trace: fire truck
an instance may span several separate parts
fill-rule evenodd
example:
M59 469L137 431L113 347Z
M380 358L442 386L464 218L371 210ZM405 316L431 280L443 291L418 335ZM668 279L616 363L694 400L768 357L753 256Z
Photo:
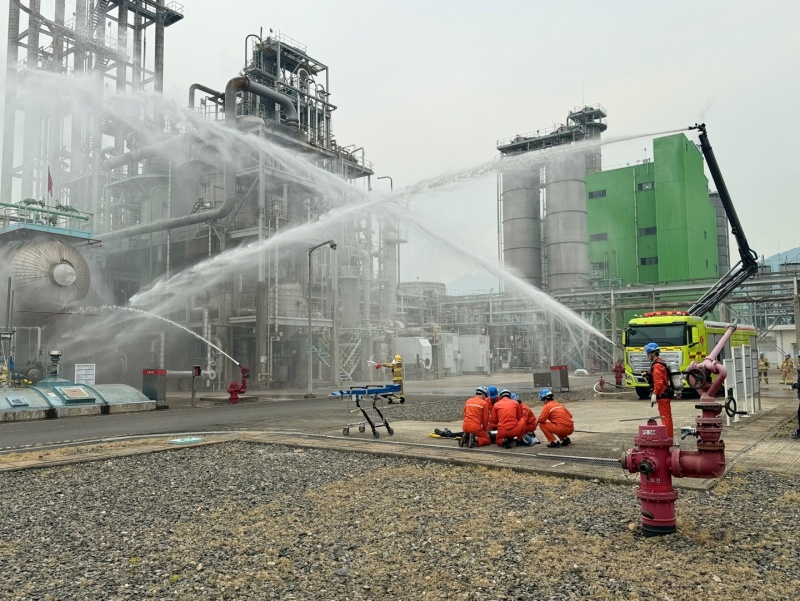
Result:
M649 398L649 386L642 372L649 372L650 364L643 347L650 342L656 342L661 348L660 355L675 375L684 371L692 361L702 361L714 347L730 324L704 320L704 316L708 314L727 296L758 271L757 254L748 244L708 138L705 124L697 124L687 129L699 131L700 146L737 243L740 260L696 302L686 311L654 311L632 319L623 333L622 342L624 349L625 385L635 388L640 399ZM729 342L719 359L732 357L730 347L745 344L755 346L757 333L753 326L738 325Z

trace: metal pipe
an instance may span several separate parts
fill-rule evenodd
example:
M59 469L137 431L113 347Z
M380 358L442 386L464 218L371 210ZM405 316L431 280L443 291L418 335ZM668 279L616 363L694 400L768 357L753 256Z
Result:
M38 212L56 215L78 219L84 221L90 221L90 216L79 211L72 212L60 211L53 209L44 208L40 207L26 206L12 203L0 202L0 206L4 207L13 208L19 210L28 210L34 212Z
M225 111L226 121L233 127L236 115L235 94L240 91L250 92L280 105L286 111L286 124L290 126L298 127L299 123L298 114L291 98L263 85L252 82L248 77L237 77L230 80L226 86L225 95Z
M205 86L197 83L190 85L189 92L189 100L188 107L192 109L194 108L195 94L195 90L200 90L207 93L213 97L215 97L215 102L224 102L224 93Z

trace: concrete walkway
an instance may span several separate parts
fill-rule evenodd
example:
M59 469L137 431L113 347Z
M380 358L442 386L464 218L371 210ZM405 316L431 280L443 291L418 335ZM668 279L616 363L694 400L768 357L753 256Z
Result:
M623 471L616 461L631 447L639 426L656 413L647 401L633 400L633 395L599 396L586 389L585 399L566 403L574 417L577 428L569 448L548 449L543 445L505 449L494 445L476 449L459 448L455 439L430 438L429 433L438 428L460 431L460 420L444 423L394 420L392 416L398 405L387 406L385 414L394 433L390 436L385 428L378 429L379 438L374 438L368 426L362 434L355 425L346 437L342 432L344 423L357 420L358 414L350 414L351 404L342 407L341 420L310 419L302 404L298 402L298 420L281 431L256 431L203 434L201 442L189 442L169 436L139 437L130 441L104 441L65 453L36 451L0 456L0 471L24 469L103 459L115 456L171 450L201 444L212 444L236 440L401 456L454 464L468 464L622 483L638 484L638 476ZM727 464L750 470L766 470L800 475L800 442L787 436L794 428L784 427L781 435L775 435L780 425L796 417L798 397L786 387L774 386L762 393L760 410L723 429ZM440 402L442 397L466 396L479 384L485 384L488 378L464 377L435 381L406 383L408 403ZM672 404L676 435L682 426L693 426L698 413L695 400L675 400ZM256 391L247 397L248 401L257 403L290 402L303 397L300 391ZM530 374L511 374L502 376L502 384L520 391L533 388ZM192 410L189 395L172 395L167 399L171 409ZM706 480L676 479L675 486L689 488L709 488L715 482ZM226 394L199 397L198 407L226 403ZM679 442L682 449L695 450L695 437ZM583 384L596 382L597 377L590 377Z

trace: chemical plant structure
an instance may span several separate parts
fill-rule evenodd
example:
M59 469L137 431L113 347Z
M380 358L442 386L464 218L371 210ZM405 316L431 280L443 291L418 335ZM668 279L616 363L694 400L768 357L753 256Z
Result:
M144 369L174 375L173 386L189 389L193 364L202 366L201 388L222 392L240 371L225 353L252 369L252 387L282 387L371 381L378 377L366 362L402 354L408 379L512 369L545 369L553 365L608 369L619 348L574 332L556 317L501 289L452 296L440 282L399 281L400 248L409 238L404 225L376 219L362 211L303 244L268 244L269 240L297 226L316 222L370 192L375 172L363 146L339 143L333 128L334 98L329 67L300 42L273 30L245 35L244 67L225 81L196 82L187 89L188 111L120 100L163 91L168 31L184 21L183 6L158 0L97 1L61 0L47 14L35 0L10 0L2 160L0 236L7 254L2 282L9 281L2 357L14 356L15 372L30 382L44 377L49 349L63 351L61 371L92 365L98 381L140 387ZM675 307L676 293L698 298L708 282L624 284L608 268L598 276L587 228L587 180L601 169L600 144L532 170L501 174L497 209L503 229L497 252L506 266L525 281L547 291L617 342L629 310ZM583 106L570 111L565 126L498 142L500 153L535 152L584 140L596 141L606 128L604 107ZM779 277L756 289L757 277L729 297L756 316L784 315L783 304L797 302L797 277ZM135 295L152 300L140 308L176 323L176 328L142 314L124 336L112 330L87 342L79 336L102 316L81 307L126 306ZM22 91L33 84L35 72L62 77L80 76L80 90L92 98L114 97L114 101L95 103L73 98L46 108L26 101ZM194 269L215 281L171 304L163 282ZM248 257L212 275L215 257ZM303 157L306 171L289 168L281 152ZM761 311L757 296L767 289L775 313ZM237 138L246 142L232 146L219 140Z

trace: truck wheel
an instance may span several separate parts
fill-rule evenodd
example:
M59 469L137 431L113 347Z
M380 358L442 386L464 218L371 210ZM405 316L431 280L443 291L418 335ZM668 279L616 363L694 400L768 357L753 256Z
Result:
M650 391L649 387L636 387L636 391L637 395L640 400L645 400L650 398Z

